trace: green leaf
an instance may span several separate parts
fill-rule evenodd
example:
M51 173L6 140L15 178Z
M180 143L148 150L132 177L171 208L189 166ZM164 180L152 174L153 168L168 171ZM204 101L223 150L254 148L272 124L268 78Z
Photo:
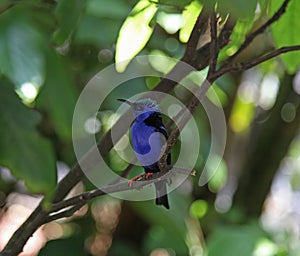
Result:
M55 11L56 16L58 20L59 28L55 33L54 36L54 41L59 45L63 44L67 39L69 39L72 34L77 26L84 9L86 2L86 0L72 0L74 1L66 0L59 0Z
M120 20L112 20L105 18L100 18L93 16L86 15L82 18L78 27L75 36L74 34L75 39L74 39L76 43L87 44L93 44L98 47L103 46L107 48L107 45L111 45L114 41L115 42L119 31L119 27L121 27L122 23Z
M277 48L285 46L298 45L300 44L300 39L299 35L295 31L300 31L300 22L298 17L300 10L300 1L290 1L287 7L286 11L280 18L280 19L271 26L271 31ZM280 56L284 63L288 72L292 74L296 72L300 64L300 52L299 51L295 52L292 52L284 54ZM277 11L283 1L271 1L270 10L270 15Z
M44 85L36 101L37 106L42 109L46 110L53 124L56 131L61 138L68 141L71 141L72 133L72 119L75 106L76 102L76 98L75 93L71 86L71 82L69 74L69 70L65 67L69 66L64 62L62 58L53 51L48 51L47 58L47 71Z
M25 183L29 190L35 193L43 193L49 196L53 190L56 184L56 169L54 153L50 144L47 140L40 136L35 127L40 119L40 115L36 112L24 106L13 90L13 87L2 81L0 85L0 139L1 143L0 152L0 165L8 167L12 172L14 176L25 181Z
M182 28L180 29L179 38L181 42L185 43L187 42L189 38L196 21L199 14L200 14L202 7L202 6L199 2L195 0L188 5L182 13L183 21L184 19L184 24Z
M267 0L258 0L258 2L262 11L263 10L265 9L267 4L268 4L269 0L265 1Z
M23 13L21 9L13 8L0 15L0 71L6 76L18 87L27 82L39 85L42 84L44 77L44 65L43 48L45 44L45 38L43 33L35 26L26 12Z
M141 51L149 40L151 35L153 31L153 27L150 26L150 23L154 16L157 11L157 7L155 3L151 3L146 0L140 0L134 8L121 27L117 41L116 48L116 54L115 58L116 62L116 68L118 72L123 72L133 57Z
M237 0L219 0L217 1L218 5L218 8L223 16L225 16L229 13L237 18L247 18L253 16L257 5L257 0L249 0L245 1Z
M107 0L100 0L102 1L96 0L88 0L87 3L86 12L87 14L96 16L101 18L105 17L111 19L120 19L120 17L126 17L130 10L129 4L122 0L113 0L115 1Z

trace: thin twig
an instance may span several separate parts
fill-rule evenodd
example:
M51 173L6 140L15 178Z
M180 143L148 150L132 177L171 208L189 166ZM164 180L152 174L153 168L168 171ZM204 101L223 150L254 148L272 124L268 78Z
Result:
M290 46L282 47L262 56L252 60L241 63L234 63L230 65L224 67L217 71L214 75L214 79L216 79L222 76L227 73L242 71L244 71L264 62L280 55L286 53L300 50L300 45L296 45L294 46Z
M209 81L212 75L216 70L217 61L218 57L218 45L217 30L217 26L216 15L214 11L213 10L210 16L210 34L211 38L210 51L210 58L209 69L207 78L208 78Z
M50 212L51 213L44 223L46 223L50 221L64 217L69 217L71 212L75 212L81 208L85 204L92 199L106 194L110 194L123 191L132 190L138 189L139 190L146 186L155 182L163 180L167 180L173 177L178 174L193 175L193 170L175 167L173 168L169 167L167 171L165 172L154 173L150 178L146 178L145 175L142 179L133 182L131 186L129 186L128 182L121 182L116 184L112 184L105 186L101 189L97 189L78 195L66 200L54 204ZM62 210L69 207L71 207L70 209Z
M64 211L57 213L53 215L50 214L45 220L44 223L45 224L58 219L70 217L77 211L86 204L84 203L77 203L72 207Z

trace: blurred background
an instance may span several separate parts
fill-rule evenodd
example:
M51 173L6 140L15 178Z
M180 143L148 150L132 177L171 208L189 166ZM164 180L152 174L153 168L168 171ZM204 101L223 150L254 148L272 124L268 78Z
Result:
M299 52L293 52L266 62L249 70L222 76L212 87L218 96L220 103L216 103L208 91L208 98L224 110L227 123L227 141L224 155L214 155L215 159L221 162L213 178L206 185L199 187L198 181L210 149L211 135L210 126L204 109L200 106L194 114L201 140L200 153L195 167L196 177L190 177L178 188L169 194L171 210L155 206L154 201L132 202L105 196L92 200L72 217L45 224L30 238L21 255L74 255L136 255L169 256L179 255L238 256L298 256L300 249L300 139L299 133L300 115L300 74L298 70L300 59ZM174 62L156 62L154 56L169 56L179 60L183 55L193 24L206 1L188 0L113 0L1 0L0 7L0 205L0 251L10 237L39 203L43 195L50 199L58 180L65 176L76 161L72 145L72 117L77 98L88 81L98 72L117 61L132 57L137 54L151 54L150 65L164 75L174 66ZM237 20L230 42L220 53L219 62L235 53L247 34L262 24L273 15L283 1L267 0L249 1L227 0L218 2L220 25L229 11ZM296 0L291 0L285 14L250 45L236 61L241 61L257 57L276 47L299 44L300 38L296 34L300 29L299 15L300 7ZM86 132L101 138L119 117L116 111L120 104L115 99L119 97L128 98L137 93L152 89L159 83L160 78L146 77L130 81L130 91L126 83L111 93L94 118L86 120ZM107 158L107 163L119 174L128 164L119 157L114 148ZM69 197L95 188L87 179L73 188ZM178 84L171 93L183 102L188 102L188 95ZM199 41L199 48L209 42L209 36L203 35ZM129 176L141 173L142 169L135 166ZM176 156L180 149L179 141L171 152ZM125 70L126 66L118 65L119 72ZM206 68L201 74L208 73Z

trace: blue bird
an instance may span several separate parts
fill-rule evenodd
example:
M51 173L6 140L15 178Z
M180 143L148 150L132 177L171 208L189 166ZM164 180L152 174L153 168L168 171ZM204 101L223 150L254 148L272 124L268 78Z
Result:
M133 111L135 118L131 126L132 140L132 145L138 160L144 168L146 174L146 178L152 174L160 171L158 162L162 154L164 143L169 138L165 127L163 124L161 116L161 112L157 102L149 98L146 98L133 102L123 99L117 99L120 101L127 103ZM168 209L169 208L167 193L166 181L160 181L155 183L156 193L156 205L162 205ZM167 158L167 165L171 165L171 155L169 154Z

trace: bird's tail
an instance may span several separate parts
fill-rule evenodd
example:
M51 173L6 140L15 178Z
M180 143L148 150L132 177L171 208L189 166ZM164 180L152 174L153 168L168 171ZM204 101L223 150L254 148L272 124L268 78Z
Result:
M156 204L158 205L162 205L166 208L169 209L168 197L167 192L167 188L166 183L165 181L161 181L156 183L155 182L156 194Z

